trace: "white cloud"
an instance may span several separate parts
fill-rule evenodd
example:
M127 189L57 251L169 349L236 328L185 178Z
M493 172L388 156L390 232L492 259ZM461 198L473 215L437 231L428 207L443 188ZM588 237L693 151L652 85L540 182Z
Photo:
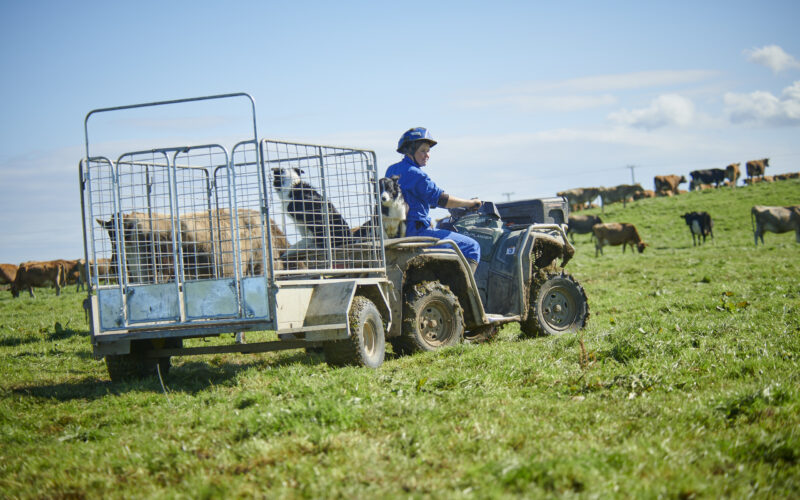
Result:
M649 107L640 109L630 110L625 109L610 114L609 119L622 125L651 130L670 125L688 126L695 120L695 109L691 100L676 94L667 94L660 96L653 100Z
M795 59L792 55L788 54L780 47L776 45L770 45L755 49L748 49L743 51L747 57L748 61L765 66L771 69L774 73L778 73L784 70L792 68L800 68L800 62Z
M479 92L457 102L458 107L469 109L490 108L501 106L514 108L526 111L574 111L611 106L618 102L618 98L609 92L658 87L666 87L703 81L715 77L718 73L714 71L698 70L662 70L591 76L555 81L536 81L506 86L483 92Z
M537 95L516 94L504 96L472 99L460 102L460 106L469 109L482 108L500 106L506 106L527 111L574 111L612 105L617 102L615 97L607 94L599 95Z
M751 123L771 125L800 125L800 81L795 81L791 86L784 89L780 98L766 91L757 91L747 94L728 93L724 94L725 112L731 122L736 123Z

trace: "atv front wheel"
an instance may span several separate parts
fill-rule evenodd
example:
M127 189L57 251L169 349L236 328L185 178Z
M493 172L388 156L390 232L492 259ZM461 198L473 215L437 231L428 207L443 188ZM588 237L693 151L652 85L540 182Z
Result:
M535 278L531 286L530 297L530 304L527 318L519 324L524 336L558 335L557 334L576 332L584 327L589 315L588 303L584 289L571 275L563 272L556 274L551 274Z
M403 308L402 335L392 341L395 350L403 354L408 354L421 351L433 351L444 347L459 344L463 336L464 330L463 311L458 300L449 287L437 281L431 281L417 284L407 291Z

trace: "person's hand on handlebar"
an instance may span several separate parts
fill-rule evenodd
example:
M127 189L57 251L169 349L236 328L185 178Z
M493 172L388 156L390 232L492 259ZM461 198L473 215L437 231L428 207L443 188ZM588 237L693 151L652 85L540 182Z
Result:
M465 208L469 210L477 210L482 205L482 201L478 198L466 199L459 198L454 196L449 196L447 203L445 208Z

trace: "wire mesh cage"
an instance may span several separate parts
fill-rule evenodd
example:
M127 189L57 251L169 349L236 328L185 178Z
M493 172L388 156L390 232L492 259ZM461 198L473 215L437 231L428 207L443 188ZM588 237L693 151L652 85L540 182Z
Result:
M282 255L282 270L276 271L278 277L313 273L323 270L329 273L346 273L384 270L384 261L379 200L377 196L376 165L374 153L362 150L264 140L262 144L265 168L273 194L270 198L269 212L285 236L289 247Z

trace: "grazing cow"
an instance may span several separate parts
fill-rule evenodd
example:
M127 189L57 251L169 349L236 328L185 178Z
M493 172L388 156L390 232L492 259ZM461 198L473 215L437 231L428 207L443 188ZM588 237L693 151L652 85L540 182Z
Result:
M679 194L679 185L687 182L686 176L670 175L659 175L654 177L655 193L659 196L670 196Z
M755 244L757 246L760 237L763 246L764 242L763 235L766 231L777 233L784 233L794 230L796 234L796 242L800 243L800 205L796 205L783 207L765 206L757 206L752 206L751 213L751 223L753 227Z
M9 284L13 283L17 273L18 266L13 264L7 264L3 263L5 264L0 264L0 284Z
M760 160L754 160L746 162L746 171L748 178L759 177L763 177L765 173L765 169L769 166L769 158L765 158Z
M629 223L606 223L604 224L597 224L592 228L596 241L596 257L603 252L602 250L603 246L608 245L614 246L623 245L623 254L627 245L631 245L632 251L635 245L639 253L643 252L647 244L642 241L635 226Z
M568 228L567 233L571 238L574 243L574 234L592 234L592 227L597 224L601 224L602 220L599 216L591 215L570 215L568 219Z
M701 243L700 238L702 235L702 243L705 243L706 237L710 235L713 241L713 222L710 216L707 212L698 212L694 212L686 213L680 217L684 219L691 232L693 240L693 247Z
M592 201L597 198L601 191L601 188L576 188L556 193L559 196L566 197L571 209L577 211L590 206Z
M56 290L56 295L60 295L62 286L64 283L64 267L60 262L56 261L40 262L30 261L20 264L14 281L11 285L11 293L14 298L19 297L20 291L27 289L31 297L36 298L33 289L34 286L39 287L53 284Z
M731 187L735 187L737 182L741 175L740 168L740 163L732 163L725 168L725 174L726 178L730 181Z
M689 186L691 190L703 184L714 184L717 188L726 179L725 170L714 168L715 169L697 170L690 172L692 179Z
M645 191L639 183L631 185L624 184L609 188L602 188L600 192L603 207L603 211L606 204L622 201L624 208L628 200L633 198L643 192Z

